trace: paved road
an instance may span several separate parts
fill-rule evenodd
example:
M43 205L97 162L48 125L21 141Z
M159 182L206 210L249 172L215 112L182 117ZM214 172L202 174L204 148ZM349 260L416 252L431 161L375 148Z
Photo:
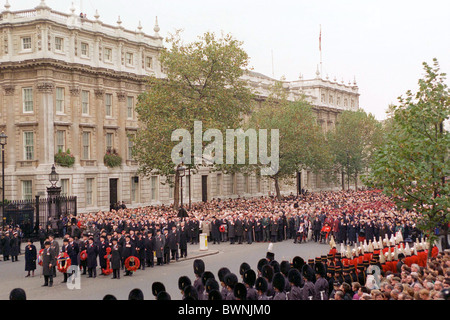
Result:
M188 276L193 283L195 277L193 270L193 259L200 257L204 260L207 271L212 271L218 280L217 273L222 266L227 267L240 278L239 273L239 267L242 262L247 262L253 269L257 271L257 262L267 254L268 243L238 244L221 243L220 245L209 244L209 251L200 251L198 245L188 245L188 259L163 266L157 266L143 270L139 270L131 277L124 277L123 272L120 280L113 279L109 276L98 276L94 279L81 276L80 289L68 289L65 283L61 283L63 276L58 271L52 288L42 287L43 282L42 269L39 265L34 277L25 278L26 273L24 269L24 256L19 256L19 262L0 261L0 300L5 300L9 298L9 293L13 288L20 287L26 290L28 300L48 300L57 299L80 300L101 300L105 294L112 294L121 300L127 299L129 291L135 288L140 288L143 292L146 300L153 300L154 298L151 292L151 286L154 281L159 281L165 284L166 290L172 298L177 300L181 299L181 294L178 288L178 278L183 275ZM295 244L290 240L274 243L273 250L276 260L280 262L285 259L290 260L297 255L303 257L305 260L328 253L330 247L326 244L319 244L312 242L299 244Z

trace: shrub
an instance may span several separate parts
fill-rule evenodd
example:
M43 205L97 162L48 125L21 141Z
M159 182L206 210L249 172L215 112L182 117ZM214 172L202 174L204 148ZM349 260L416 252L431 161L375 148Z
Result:
M122 159L115 150L110 151L108 150L105 155L104 158L104 164L109 167L111 167L111 168L120 166L122 162Z

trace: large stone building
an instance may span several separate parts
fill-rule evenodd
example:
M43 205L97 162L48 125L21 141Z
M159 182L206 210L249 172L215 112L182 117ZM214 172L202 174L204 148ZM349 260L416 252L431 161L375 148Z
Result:
M137 117L134 109L137 97L145 88L146 77L150 75L163 76L157 57L164 41L160 35L157 20L152 35L144 34L139 22L136 32L122 28L120 18L114 26L103 23L97 13L92 21L82 17L72 8L70 13L62 13L53 10L42 1L32 10L11 11L8 1L0 15L0 129L8 135L5 157L5 198L11 200L32 198L36 195L45 195L49 183L47 177L54 162L54 156L60 150L69 150L76 157L73 167L57 166L62 194L78 196L78 211L108 210L111 202L123 201L130 207L152 204L169 203L173 200L173 191L159 175L147 178L137 176L138 165L131 157L131 137L139 129ZM357 83L347 84L322 79L318 73L316 79L291 81L283 83L289 90L292 99L303 93L313 105L324 130L334 127L342 109L358 109L359 103ZM184 178L184 199L185 203L190 195L193 202L219 197L262 195L274 190L270 183L251 177L210 172L205 167L193 176ZM267 95L267 89L274 80L258 73L248 72L245 76L258 93L261 100ZM306 189L328 188L319 177L306 171L301 176L301 185ZM122 158L121 167L111 168L105 165L103 159L106 151L115 149ZM295 191L295 186L283 191Z

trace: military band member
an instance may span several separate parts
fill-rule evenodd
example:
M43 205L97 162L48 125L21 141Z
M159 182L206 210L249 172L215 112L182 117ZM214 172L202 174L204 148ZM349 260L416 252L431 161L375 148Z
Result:
M274 300L287 300L286 294L285 291L285 278L283 274L279 272L278 272L274 275L272 283L275 293L273 299Z
M326 272L325 267L323 263L320 262L315 264L315 269L316 281L314 285L315 296L314 299L317 300L328 300L328 296L329 284L327 280L325 279L326 275Z

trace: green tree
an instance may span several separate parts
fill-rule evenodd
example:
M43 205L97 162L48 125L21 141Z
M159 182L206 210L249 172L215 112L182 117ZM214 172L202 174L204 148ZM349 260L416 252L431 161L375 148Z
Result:
M347 180L347 188L350 189L350 179L355 183L355 190L358 186L358 178L361 173L366 171L373 158L373 153L375 149L382 141L382 124L376 120L372 114L368 114L361 108L356 111L344 110L339 117L339 123L335 125L335 129L328 132L327 139L333 159L331 168L333 169L335 175L340 173L341 177L342 189L345 190L345 180Z
M159 58L165 74L164 78L150 77L146 91L139 96L136 109L141 127L134 138L133 156L138 162L140 167L139 172L144 175L149 176L156 174L168 178L169 184L173 181L174 191L174 208L178 209L179 195L179 176L171 157L172 149L178 142L171 140L173 131L177 129L187 129L193 137L194 127L194 121L201 121L204 128L215 128L221 130L228 128L237 128L241 124L243 116L249 111L252 95L247 83L241 78L248 64L248 56L242 48L242 43L229 35L218 37L213 33L207 32L196 41L186 44L182 43L180 31L166 39L169 47L161 50ZM193 171L198 164L190 164ZM182 155L190 159L192 155Z
M445 232L445 241L448 231L448 224L450 216L449 185L446 180L449 176L450 165L449 161L450 141L450 134L444 127L444 122L450 118L450 99L449 90L445 82L445 74L440 72L438 61L434 58L432 67L423 62L425 73L424 78L419 80L419 91L414 94L410 90L406 92L406 97L399 97L399 105L391 106L389 111L391 117L386 139L383 145L376 151L370 173L367 177L367 181L373 185L382 186L385 193L395 199L398 207L416 211L420 216L417 222L419 227L428 237L430 246L436 238L434 232L436 228L443 227ZM448 247L448 243L444 243L444 247Z
M283 86L282 81L276 81L271 89L271 92L260 108L253 111L251 116L247 124L247 128L262 129L279 129L279 167L277 173L266 177L273 180L275 187L277 199L281 199L281 193L280 182L284 182L290 185L294 180L295 174L303 169L309 169L315 172L319 172L323 167L324 162L327 156L324 132L317 122L317 119L311 105L304 98L294 101L288 100L287 91ZM252 168L257 174L261 168L261 163ZM269 145L268 150L271 149Z

